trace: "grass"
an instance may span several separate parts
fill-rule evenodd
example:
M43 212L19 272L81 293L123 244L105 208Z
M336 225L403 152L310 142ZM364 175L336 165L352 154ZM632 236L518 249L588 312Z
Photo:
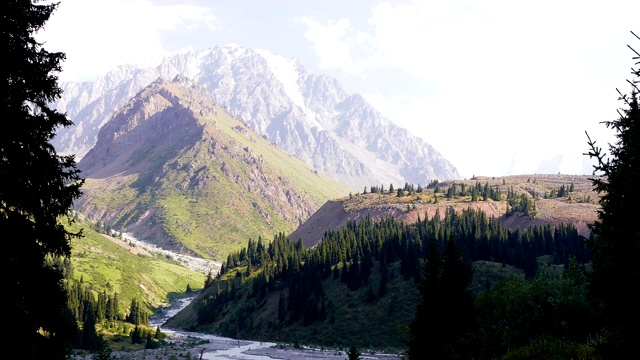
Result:
M166 83L163 91L175 94L182 105L173 106L171 113L179 114L183 126L170 134L154 133L148 142L140 141L112 163L112 175L96 179L88 175L85 198L81 202L81 211L98 220L103 220L117 230L132 231L136 234L145 234L147 240L179 248L186 248L202 257L223 260L229 252L239 250L249 238L260 236L268 240L278 233L290 233L326 201L346 194L348 190L326 176L316 172L297 159L285 153L232 117L218 106L207 102L195 90L179 88L176 84ZM158 114L151 114L150 121L163 118ZM150 98L161 96L148 90ZM119 169L113 169L114 164L123 166ZM160 122L158 127L170 126Z
M386 293L372 301L368 299L369 285L374 293L378 293L380 278L379 263L375 264L369 283L352 292L338 279L331 277L323 282L327 312L327 319L303 327L302 320L279 322L278 317L278 302L281 292L287 297L287 290L277 290L269 295L267 299L259 304L255 304L251 298L251 284L249 280L257 275L256 271L245 279L247 285L239 287L236 299L230 301L216 316L216 321L212 324L198 325L197 316L194 306L190 306L170 321L171 326L232 337L236 337L235 318L241 312L243 321L250 323L249 327L241 331L240 337L274 342L344 349L354 345L361 349L371 349L392 353L403 352L409 336L408 327L413 318L416 307L421 300L419 293L413 279L404 280L400 274L400 262L389 264L389 279ZM512 266L486 261L473 262L473 277L469 287L475 295L513 276L524 278L523 271ZM221 289L227 288L227 281L240 282L235 273L247 271L245 267L240 267L231 270L221 277L219 284ZM214 286L203 291L203 296L218 288ZM253 311L243 313L247 306L254 307ZM549 259L540 258L541 263Z
M412 319L420 296L412 279L406 280L400 277L399 262L389 265L390 276L386 294L372 302L367 301L368 286L363 286L355 291L349 290L346 285L331 277L322 284L326 294L327 320L317 321L308 326L303 326L302 320L292 323L278 321L278 302L281 291L274 292L248 316L252 325L249 331L241 333L242 337L260 340L318 346L325 346L333 348L343 348L354 344L361 348L382 349L391 352L401 351L408 336L408 325ZM239 298L228 303L227 307L220 313L218 321L212 324L196 327L198 331L218 333L235 338L235 328L227 328L226 322L234 322L234 315L248 304L250 285L239 288ZM197 319L194 308L190 307L171 320L170 325L173 326L193 329ZM380 279L379 266L376 262L370 281L371 288L377 293ZM225 287L224 281L238 281L235 275L236 271L231 271L222 278L221 288ZM254 278L258 274L254 272L247 279ZM244 272L246 268L235 269Z
M72 240L72 253L71 260L74 271L74 277L88 283L95 292L107 291L107 293L118 292L122 314L133 298L141 299L150 309L165 305L169 301L167 294L174 292L184 292L188 283L194 289L201 288L204 283L205 275L188 269L168 261L163 257L151 257L134 254L87 227L84 227L84 237ZM69 227L74 231L80 229L80 224L75 224Z
M441 216L448 210L462 211L470 207L484 212L489 216L499 218L506 227L526 229L529 225L549 223L555 225L572 222L582 236L589 236L588 224L596 220L599 196L593 189L588 175L561 175L534 174L502 177L477 177L472 179L444 181L438 184L439 192L425 188L422 193L414 193L410 195L406 192L404 196L398 197L396 192L357 194L340 199L347 216L358 217L354 214L373 213L379 218L387 214L410 223L417 221L419 215L421 219L433 216L438 208ZM471 196L457 194L449 199L445 197L448 189L455 183L458 193L463 183L467 189L474 187L478 182L483 187L486 182L492 188L501 190L501 201L486 200L472 201ZM535 209L529 214L525 215L518 213L507 217L507 191L513 191L518 198L522 193L535 203ZM556 192L563 186L568 189L573 183L574 191L563 197L549 197L552 192ZM437 203L433 202L437 196Z
M477 261L472 264L473 274L470 286L472 291L476 294L484 290L487 290L510 277L519 277L523 279L525 278L524 271L513 266L494 262L484 261Z

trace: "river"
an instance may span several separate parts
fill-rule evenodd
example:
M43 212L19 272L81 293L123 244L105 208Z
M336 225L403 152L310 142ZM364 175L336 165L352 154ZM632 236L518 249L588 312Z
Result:
M269 360L279 359L283 360L306 359L323 359L342 360L348 358L345 350L335 349L323 349L308 347L296 348L275 343L233 339L197 332L191 332L161 327L165 322L190 303L196 297L191 297L178 300L171 306L150 319L150 324L154 327L160 326L162 331L170 336L172 342L179 344L192 344L190 349L181 348L180 353L184 356L188 352L192 359L200 359ZM401 356L393 354L367 353L360 356L361 359L399 360ZM154 359L150 354L145 354L147 358ZM143 357L134 357L130 359L138 359ZM155 359L161 359L157 355ZM169 354L167 359L171 359Z
M130 352L122 351L113 352L112 358L119 360L149 359L160 360L201 359L267 360L322 359L348 359L345 349L323 349L308 347L295 348L293 346L268 342L232 339L209 334L172 329L163 327L166 321L188 305L196 296L179 299L159 313L151 317L149 324L155 328L159 326L163 333L167 334L170 344L158 349L149 349ZM196 271L215 274L220 269L220 263L209 260L178 254L155 246L135 238L131 234L123 233L121 238L130 244L141 248L151 253L158 253L172 258L184 266ZM368 353L361 355L361 359L399 360L402 356L391 354L383 354ZM84 360L91 357L85 356L76 356L75 360Z

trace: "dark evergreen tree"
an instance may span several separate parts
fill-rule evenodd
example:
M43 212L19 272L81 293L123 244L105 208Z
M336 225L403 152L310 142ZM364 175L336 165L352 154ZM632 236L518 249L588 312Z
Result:
M141 344L143 341L142 331L138 325L137 324L133 330L132 330L130 335L132 344Z
M99 337L96 330L96 310L92 301L85 301L85 308L82 329L82 348L89 350L94 350L98 349L99 343Z
M355 257L352 263L349 268L348 273L348 280L347 284L349 288L353 291L357 290L360 287L361 283L360 268L359 261L357 257Z
M447 242L444 258L439 252L435 241L431 242L429 254L425 268L424 280L419 286L423 301L417 306L415 318L410 325L410 338L408 351L409 359L467 359L472 348L469 341L473 338L474 320L473 299L468 289L471 278L471 269L463 261L453 239Z
M100 336L99 339L99 343L98 350L91 359L95 360L112 360L112 352L106 339L102 336Z
M321 321L325 321L327 317L327 311L325 301L324 297L323 299L322 297L320 311L319 316L319 320Z
M280 322L284 322L286 314L286 310L285 297L283 292L280 293L280 294L278 306L278 319Z
M372 288L370 284L367 289L366 298L367 303L373 303L376 299L377 298L375 293Z
M640 214L640 126L639 90L637 85L640 81L640 71L636 69L632 71L635 77L630 82L633 87L631 94L625 95L618 91L625 108L620 111L618 120L604 122L607 127L615 130L617 141L609 146L609 156L588 137L589 156L596 159L597 163L593 172L603 176L591 178L595 190L601 194L600 204L602 209L598 212L598 220L591 225L591 230L596 236L596 240L589 243L593 256L593 270L590 291L603 305L606 344L602 349L606 358L623 358L637 351L640 344L637 327L640 320L640 312L635 295L640 292L640 268L636 265L640 255L640 229L637 225ZM640 65L638 60L635 65Z
M212 272L208 272L207 276L204 283L204 288L206 288L212 284L213 282L213 277L211 273ZM222 272L224 270L221 268L220 272Z
M143 309L138 300L132 298L130 307L128 317L127 315L126 321L132 324L139 325L144 324L148 324L148 315L144 309Z
M561 185L557 193L557 197L565 197L567 192L565 186L566 185Z
M483 201L487 201L490 196L490 190L488 182L485 182L485 184L483 188L482 193Z
M348 353L348 359L351 360L359 360L361 354L357 347L352 345L353 346L350 346Z
M40 30L57 7L57 3L36 4L28 0L9 0L2 5L2 28L1 43L3 64L0 68L1 80L0 109L4 127L0 135L0 237L3 241L3 249L0 256L0 279L4 287L0 307L5 313L3 320L12 327L0 339L0 347L5 355L18 344L30 344L20 349L20 355L14 358L29 359L61 359L66 357L75 325L66 308L66 295L62 285L63 276L61 270L45 261L50 256L70 257L70 239L76 235L67 231L58 221L69 213L73 200L80 195L81 180L73 156L58 156L51 142L57 129L72 125L65 115L50 108L50 104L61 95L57 82L64 54L47 52L34 38L33 34Z
M342 283L347 283L349 278L349 273L348 268L345 261L343 261L342 266L341 275L340 279Z
M160 347L160 342L155 339L152 337L151 332L148 332L146 336L145 343L145 349L155 349L159 347Z
M388 270L386 265L382 266L380 271L381 273L379 288L378 293L378 298L382 297L386 294L387 290L388 280Z

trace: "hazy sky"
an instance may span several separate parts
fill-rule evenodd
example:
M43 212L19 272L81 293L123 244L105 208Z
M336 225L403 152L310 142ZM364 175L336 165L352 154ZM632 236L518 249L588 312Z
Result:
M629 32L640 34L640 1L445 1L303 0L224 1L186 0L63 0L40 36L49 51L65 51L68 57L60 80L94 80L118 64L136 63L182 51L199 50L235 42L253 49L261 48L289 58L296 57L312 71L336 77L348 93L360 93L385 116L428 142L457 167L462 176L561 172L571 174L591 172L585 164L587 148L585 130L602 146L614 140L612 133L599 122L617 119L616 109L623 105L617 99L616 87L627 94L633 55L627 44L640 48L640 43Z

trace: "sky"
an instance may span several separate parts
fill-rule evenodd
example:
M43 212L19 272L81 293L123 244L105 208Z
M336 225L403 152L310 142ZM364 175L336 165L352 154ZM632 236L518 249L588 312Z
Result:
M429 143L457 168L462 177L544 173L591 174L592 168L588 157L587 132L597 145L606 149L615 141L614 133L600 122L618 119L617 110L622 107L616 89L628 94L633 52L626 45L640 49L640 42L629 31L640 35L640 1L491 1L485 1L269 0L61 0L58 8L37 37L49 51L63 51L67 55L60 81L95 80L117 65L141 63L180 52L206 49L231 43L254 49L265 49L287 58L297 58L312 72L336 78L347 93L360 93L384 116Z

